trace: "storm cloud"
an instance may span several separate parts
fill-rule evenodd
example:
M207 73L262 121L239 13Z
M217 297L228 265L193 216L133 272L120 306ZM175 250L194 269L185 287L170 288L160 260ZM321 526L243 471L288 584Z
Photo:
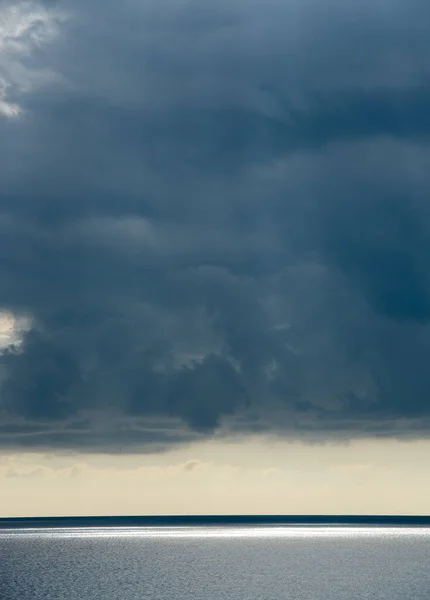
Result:
M430 10L423 1L329 1L233 0L228 2L163 0L111 2L0 2L0 308L17 329L15 337L2 333L0 384L0 446L116 450L123 447L152 450L216 435L255 432L289 436L355 437L360 436L427 437L430 431L430 203L430 67Z

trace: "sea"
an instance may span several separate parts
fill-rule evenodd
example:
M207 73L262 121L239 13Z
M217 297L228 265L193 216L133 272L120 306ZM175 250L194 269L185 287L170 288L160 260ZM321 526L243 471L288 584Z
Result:
M0 519L0 600L340 600L430 600L430 526L425 525L360 523L266 522L227 522L180 524L106 525L63 522L53 524L45 522L6 522Z

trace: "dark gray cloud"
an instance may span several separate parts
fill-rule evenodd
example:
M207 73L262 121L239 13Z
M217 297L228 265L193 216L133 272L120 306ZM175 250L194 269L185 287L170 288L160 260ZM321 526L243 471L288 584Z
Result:
M0 130L0 308L32 320L21 344L3 349L1 359L0 442L3 446L157 450L220 433L258 431L292 436L429 435L430 281L427 257L430 251L429 176L430 164L429 69L425 58L430 48L429 9L420 2L299 2L187 2L92 2L43 3L36 45L29 32L21 40L27 53L0 46L0 74L8 84ZM5 109L13 104L23 111L17 119ZM30 4L22 2L20 18L25 20ZM42 4L30 3L34 15Z

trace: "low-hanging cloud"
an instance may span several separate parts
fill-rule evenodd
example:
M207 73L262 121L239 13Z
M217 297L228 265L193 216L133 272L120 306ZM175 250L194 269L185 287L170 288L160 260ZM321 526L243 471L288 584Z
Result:
M18 3L11 26L12 4L1 4L0 49L0 114L17 117L0 120L0 308L25 324L19 342L2 343L0 379L0 446L114 450L126 447L153 451L223 433L261 432L292 436L425 436L429 435L430 275L427 262L430 246L428 76L429 27L423 14L430 11L420 2L327 2L236 1L227 3L128 2Z

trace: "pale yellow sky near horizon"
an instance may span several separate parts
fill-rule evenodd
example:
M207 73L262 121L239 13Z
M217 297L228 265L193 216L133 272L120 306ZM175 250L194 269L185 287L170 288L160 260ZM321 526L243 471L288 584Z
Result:
M160 455L125 455L14 453L0 453L0 517L18 516L140 514L283 514L428 514L430 503L430 476L427 463L430 441L363 440L342 444L306 444L298 442L272 441L256 438L235 443L207 442L179 448Z

